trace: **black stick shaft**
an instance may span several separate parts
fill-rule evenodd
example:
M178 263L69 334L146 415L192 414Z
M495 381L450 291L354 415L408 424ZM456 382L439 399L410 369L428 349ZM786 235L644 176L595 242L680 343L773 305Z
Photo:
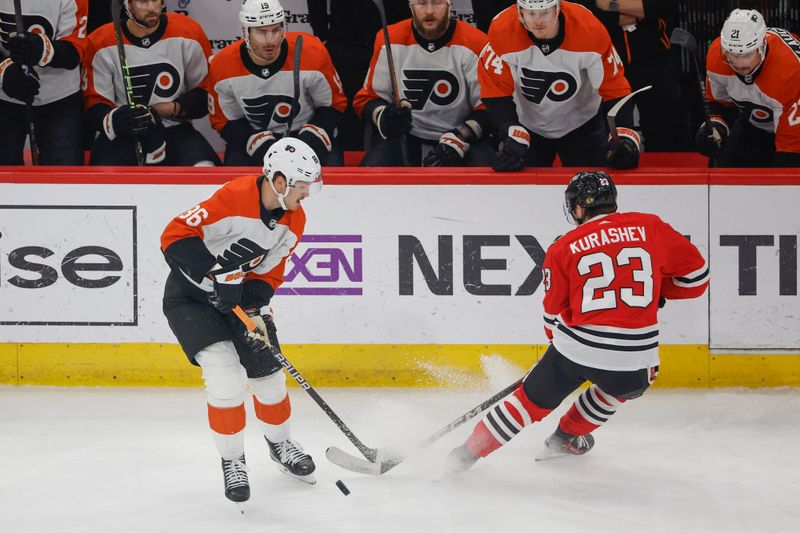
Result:
M372 0L378 10L381 21L383 34L390 79L390 85L394 103L399 106L401 105L401 100L393 56L392 52L387 20L384 7L383 0ZM407 139L405 135L400 136L401 148L401 154L404 166L410 166L408 152Z
M297 37L293 56L293 99L287 124L286 136L290 136L292 129L292 125L295 117L299 111L300 85L300 66L302 55L303 39L302 35Z
M121 31L121 22L120 17L122 7L119 0L112 0L112 19L123 81L125 88L127 105L131 106L135 105L132 83ZM135 147L137 159L137 164L142 167L145 163L145 157L142 145L139 139L135 137Z
M25 114L26 128L30 146L31 154L31 161L33 165L39 165L39 149L34 118L34 112L32 103L25 103ZM19 35L23 34L25 30L21 6L21 0L14 0L14 11L16 30ZM22 66L27 75L30 76L29 67Z

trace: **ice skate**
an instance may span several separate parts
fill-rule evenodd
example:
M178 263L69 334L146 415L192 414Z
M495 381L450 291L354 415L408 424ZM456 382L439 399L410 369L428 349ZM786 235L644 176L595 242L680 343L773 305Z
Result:
M243 502L249 501L250 495L250 489L244 455L242 455L237 459L229 460L221 459L222 469L224 475L225 491L225 496L230 500L238 504L240 511L244 512Z
M270 451L270 457L278 464L281 471L302 481L311 484L315 484L316 480L314 474L315 468L315 464L311 456L305 453L302 448L297 442L290 438L278 443L274 443L265 438Z
M479 457L474 455L467 447L466 444L464 444L451 450L447 457L444 470L441 476L437 481L444 481L448 479L459 475L473 466L478 461Z
M536 461L541 461L569 455L582 455L591 450L594 445L594 439L592 435L588 434L580 436L570 434L563 431L558 427L554 433L545 439L545 447L535 458Z

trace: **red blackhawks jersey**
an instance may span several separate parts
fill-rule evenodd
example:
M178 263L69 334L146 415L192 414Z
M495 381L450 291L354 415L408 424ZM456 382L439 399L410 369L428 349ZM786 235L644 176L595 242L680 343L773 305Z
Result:
M302 207L283 213L277 218L271 218L262 206L260 186L269 186L262 176L242 176L229 181L211 197L173 219L166 227L161 238L161 248L171 266L181 272L189 283L207 292L213 291L213 282L204 276L218 263L222 264L229 250L238 244L256 252L243 259L242 269L246 274L244 280L261 280L276 288L282 283L286 259L293 251L304 232L306 217Z
M412 135L426 140L437 140L444 133L463 124L474 109L483 109L477 77L477 62L479 54L487 42L487 35L459 19L452 21L450 27L443 37L435 41L427 41L413 29L412 18L388 26L392 54L395 65L400 97L409 100L412 105ZM389 102L394 102L386 54L383 31L376 34L374 51L364 85L354 97L353 106L358 116L363 116L365 107L371 101L379 98Z
M749 85L739 78L726 61L722 52L718 37L707 50L707 65L706 92L709 99L729 107L738 106L747 120L756 128L775 134L776 149L780 152L800 152L800 41L787 30L771 27L766 34L768 50L766 58L753 82Z
M516 6L512 6L503 11L492 21L489 32L490 43L481 53L478 74L482 99L513 97L520 123L537 134L550 139L560 138L584 124L596 115L602 101L623 97L631 92L621 61L604 26L583 6L565 1L561 5L561 29L559 35L563 35L563 41L557 45L538 46L519 20Z
M632 371L657 365L659 361L657 312L660 295L670 299L694 298L703 294L707 287L709 274L707 263L698 250L690 241L655 215L632 212L617 213L596 217L574 229L556 241L548 250L543 264L545 293L544 300L544 320L546 333L560 353L569 359L584 366L609 370Z
M270 130L276 133L285 133L294 95L293 64L295 45L298 36L303 35L303 44L301 53L299 109L293 120L293 126L298 128L308 123L317 108L331 107L343 113L348 102L340 80L326 49L319 39L309 34L289 31L286 35L287 46L283 47L280 55L273 64L265 67L257 66L249 56L243 39L226 47L214 57L210 67L209 88L210 95L209 112L211 123L218 132L230 121L246 117L253 128L258 131Z
M88 0L26 0L21 3L24 27L26 32L42 33L52 41L66 41L74 45L80 57L83 57L86 41L88 6ZM33 105L38 106L54 102L80 91L80 68L68 70L60 68L34 67L39 77L40 85L39 93L34 99ZM10 33L16 32L16 27L13 0L0 0L0 56L7 56L6 44ZM19 104L18 100L11 99L0 88L0 99Z
M133 96L135 103L146 105L173 101L179 96L197 87L207 89L208 64L212 55L209 42L201 26L191 18L180 14L168 13L161 16L161 23L155 33L143 38L134 37L123 23L121 32L133 87ZM84 99L86 110L99 103L115 107L126 104L127 98L117 49L113 24L109 23L91 33L84 61L85 76ZM164 119L165 126L176 125L177 121Z

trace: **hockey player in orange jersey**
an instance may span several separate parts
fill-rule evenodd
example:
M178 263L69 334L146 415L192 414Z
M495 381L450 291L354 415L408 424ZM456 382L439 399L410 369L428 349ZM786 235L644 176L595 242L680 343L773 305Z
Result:
M363 88L355 95L353 108L374 131L362 166L399 166L404 164L401 138L406 137L409 164L416 166L485 166L490 164L494 156L494 149L488 141L491 123L480 99L477 71L478 57L487 40L486 35L468 24L450 17L451 0L408 0L412 17L388 27L401 105L397 105L392 92L383 31L377 34L369 70Z
M506 9L493 20L489 33L490 44L481 53L478 75L481 87L481 96L501 137L501 150L493 165L495 171L514 171L526 166L551 166L557 154L564 166L611 166L615 168L636 168L642 141L633 128L632 102L628 102L617 116L617 137L610 135L605 119L606 113L618 100L631 92L621 61L604 26L583 6L562 0L518 0L516 5Z
M324 46L317 38L309 34L286 31L286 16L279 0L245 0L238 15L244 38L228 46L215 56L210 66L209 85L209 115L212 125L227 143L224 162L229 165L258 165L272 144L289 132L313 147L323 165L343 165L343 155L336 142L335 134L347 102L338 75ZM301 50L298 109L292 109L294 89L293 76L293 58L300 34L304 38ZM291 121L293 132L286 131Z
M705 155L716 159L716 165L722 167L739 167L800 166L800 42L796 36L781 28L767 28L763 16L756 10L734 9L723 25L720 36L708 48L706 64L706 92L710 109L709 123L704 123L696 134L696 148Z
M218 157L206 139L192 125L190 121L207 115L207 85L208 61L212 54L208 39L199 24L187 16L173 13L162 13L163 0L123 0L124 12L121 17L121 33L133 88L133 105L128 105L113 24L109 23L91 33L84 62L85 76L84 102L89 125L96 133L91 151L90 165L131 165L137 163L137 140L141 147L145 164L210 166L219 163Z
M201 367L207 395L209 424L221 459L226 496L236 503L249 500L250 490L244 456L245 396L248 386L252 391L256 416L267 443L270 457L282 471L308 483L315 483L313 460L290 435L291 408L281 364L273 355L272 349L280 350L270 305L272 297L282 282L286 261L303 235L306 218L301 201L322 189L321 167L315 152L307 145L296 138L284 138L274 143L265 156L262 175L238 177L227 183L209 198L175 218L168 224L161 237L161 248L171 269L165 288L163 309L170 326L191 363ZM240 304L258 326L259 335L253 336L231 311Z
M707 263L695 245L656 215L635 212L617 213L617 189L611 177L602 170L575 174L565 191L565 213L577 227L556 240L547 251L543 264L544 308L544 327L551 344L517 389L486 414L463 445L453 450L448 458L447 467L449 474L461 472L507 443L524 428L546 417L571 393L586 381L592 382L561 419L536 460L587 453L594 445L592 432L604 424L627 401L641 396L656 379L659 363L658 346L659 334L657 314L665 299L697 298L706 291L709 274Z
M80 63L85 51L88 10L88 0L27 0L21 4L24 32L17 34L14 28L15 13L12 0L0 0L0 111L0 165L22 165L28 120L24 104L32 104L34 130L40 154L39 164L52 165L83 165L83 111L80 81Z

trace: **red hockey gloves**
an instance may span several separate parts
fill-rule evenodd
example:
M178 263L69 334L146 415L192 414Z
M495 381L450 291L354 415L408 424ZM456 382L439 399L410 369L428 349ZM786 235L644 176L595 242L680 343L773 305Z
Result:
M412 128L412 115L410 105L401 105L389 104L389 105L377 107L373 113L373 122L377 127L380 134L384 139L395 139L410 132Z
M730 131L727 123L721 116L715 115L711 115L708 122L704 122L697 131L695 139L695 144L698 151L702 154L708 157L712 157L718 155L726 144Z
M140 104L134 105L124 105L113 109L104 117L103 124L103 130L109 140L114 140L119 137L121 139L129 140L146 132L155 124L155 118L148 107Z
M23 69L22 65L9 60L0 63L0 79L2 79L2 89L9 97L20 101L29 104L33 103L35 97L39 92L40 84L38 80L38 76L33 69L29 69L27 74Z
M498 172L517 171L523 168L528 151L530 147L531 137L529 132L522 125L511 125L508 129L508 134L501 144L501 150L492 165L493 169Z
M609 135L606 157L607 162L610 167L617 169L628 169L637 168L639 161L641 144L639 135L635 131L628 128L617 127L618 139L614 139L613 136Z
M438 143L434 148L425 158L423 162L423 166L442 166L446 167L463 165L464 159L470 148L470 143L481 138L482 134L482 129L479 123L474 120L469 120L458 128L448 131L441 136Z
M246 150L249 156L257 161L259 165L261 165L266 154L270 147L276 142L277 138L270 130L254 133L247 139Z
M54 48L52 43L47 36L39 33L29 33L15 34L10 35L7 46L9 56L14 62L30 66L36 66L43 67L48 65L52 60L54 56Z

